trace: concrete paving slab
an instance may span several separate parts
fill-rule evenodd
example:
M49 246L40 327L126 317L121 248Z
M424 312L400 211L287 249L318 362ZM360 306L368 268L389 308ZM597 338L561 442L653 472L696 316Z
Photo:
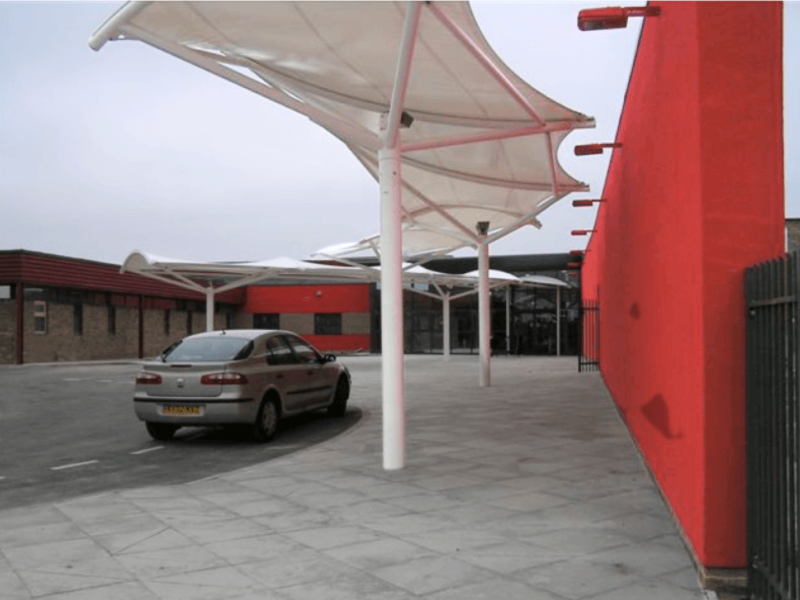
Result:
M107 600L342 600L347 599L524 600L703 600L692 565L670 515L639 458L597 374L577 375L574 358L498 357L493 362L493 387L478 388L478 358L406 356L408 461L404 470L388 472L381 465L380 366L379 357L344 358L354 375L353 401L364 413L359 423L334 439L260 464L190 483L122 490L0 512L0 589L12 600Z

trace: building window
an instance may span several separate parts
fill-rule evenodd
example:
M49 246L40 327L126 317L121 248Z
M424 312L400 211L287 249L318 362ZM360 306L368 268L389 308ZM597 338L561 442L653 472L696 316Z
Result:
M73 304L73 330L76 335L83 335L83 304Z
M187 312L186 325L186 329L187 335L192 335L193 331L193 313L190 311Z
M34 333L39 334L47 334L47 301L34 301Z
M117 316L116 311L116 307L112 305L107 306L108 314L108 333L114 335L112 334L116 334L116 318Z
M170 331L170 310L165 308L163 316L163 329L165 335L169 335Z
M342 335L342 315L339 313L318 313L314 315L314 335Z
M225 329L229 330L234 328L234 314L231 312L226 312L225 315Z
M9 300L13 298L12 287L11 285L0 285L0 300Z
M262 313L258 314L254 314L253 321L253 325L255 329L262 329L275 330L280 329L280 315L277 313Z

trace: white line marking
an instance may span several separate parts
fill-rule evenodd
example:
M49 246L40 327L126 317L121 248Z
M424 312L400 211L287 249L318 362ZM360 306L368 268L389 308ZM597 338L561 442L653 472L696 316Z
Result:
M156 447L152 447L143 449L136 451L130 452L131 455L139 455L158 450L165 448L162 446L154 446Z
M78 467L96 463L100 461L97 460L89 460L91 461L86 461L78 463L74 463L55 467L51 467L51 470L60 470Z

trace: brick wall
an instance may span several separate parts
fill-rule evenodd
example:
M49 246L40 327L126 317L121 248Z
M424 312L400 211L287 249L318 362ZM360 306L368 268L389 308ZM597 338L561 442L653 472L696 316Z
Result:
M366 335L370 334L371 329L370 325L371 317L370 313L344 313L342 316L342 334L347 335L355 334Z
M0 364L14 364L16 361L16 316L17 304L16 300L0 300Z
M81 334L75 332L75 304L47 302L47 332L38 334L34 329L34 300L24 302L24 343L23 362L30 363L115 359L136 359L139 355L139 308L135 306L116 306L116 327L113 333L109 331L109 306L83 304L83 330ZM165 329L165 309L144 309L143 314L143 354L145 358L156 356L173 342L187 335L187 326L190 318L192 333L201 333L206 329L205 312L191 311L191 318L188 311L169 310L169 333ZM0 364L16 364L16 300L0 301ZM252 327L252 315L233 315L234 327ZM226 314L221 312L215 315L215 329L223 329L226 324Z
M109 333L108 307L100 305L83 305L83 334L75 333L75 323L74 304L47 303L47 332L38 334L34 329L34 301L26 301L24 308L24 363L132 358L138 356L138 309L129 307L116 306L116 333Z
M286 330L294 332L301 336L314 334L314 314L304 313L285 313L280 315L280 328Z

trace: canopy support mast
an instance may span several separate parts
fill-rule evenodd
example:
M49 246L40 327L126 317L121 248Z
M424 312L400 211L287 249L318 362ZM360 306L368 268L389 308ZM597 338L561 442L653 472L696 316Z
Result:
M443 304L442 308L443 314L443 356L445 362L449 362L451 351L451 342L450 338L451 334L450 323L450 294L449 292L442 295L442 300Z
M481 230L484 223L479 223L478 252L479 282L479 349L481 368L479 381L480 387L491 387L491 346L490 341L491 331L489 279L488 275L489 265L489 246L486 240L489 224L485 223L485 230Z
M205 292L206 298L206 331L210 332L214 331L214 322L215 300L215 291L213 286L210 283Z
M511 354L511 346L510 327L511 315L510 311L511 307L511 296L512 290L510 285L507 285L505 292L506 307L505 316L505 322L506 334L505 338L506 344L506 354L509 355Z
M404 467L405 457L405 415L403 306L402 255L402 201L401 154L399 130L408 83L422 4L410 0L406 5L406 17L395 75L391 103L382 138L382 146L378 153L381 208L381 309L383 385L383 466L385 470L396 470Z
M556 345L557 343L556 354L557 356L561 356L561 296L560 287L556 287Z

